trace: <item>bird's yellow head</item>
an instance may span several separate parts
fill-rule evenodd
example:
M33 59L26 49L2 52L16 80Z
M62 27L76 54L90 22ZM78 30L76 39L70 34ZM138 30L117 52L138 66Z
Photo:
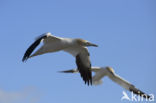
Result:
M115 72L113 68L109 67L106 67L107 70L113 73Z
M91 43L89 41L81 39L75 39L75 40L78 45L85 46L93 46L98 47L98 45Z

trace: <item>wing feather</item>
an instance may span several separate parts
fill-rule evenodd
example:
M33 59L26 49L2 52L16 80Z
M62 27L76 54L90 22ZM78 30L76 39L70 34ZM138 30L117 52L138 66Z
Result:
M106 69L96 69L95 75L93 77L93 82L95 85L97 81L98 82L101 81L101 80L105 75L106 77L107 71Z
M58 51L64 48L65 45L64 44L61 40L63 39L52 35L50 34L52 33L46 33L44 34L43 34L37 38L35 42L32 44L31 45L26 51L24 55L22 60L23 62L27 60L29 58L35 56L40 55L45 53ZM31 55L35 48L39 45L42 40L43 40L43 44L44 43L42 47L37 50L33 55Z
M76 69L72 69L68 70L60 71L62 73L75 73L80 72Z
M92 86L92 78L91 65L89 55L88 49L85 47L75 46L73 47L69 47L71 48L64 49L64 51L69 53L75 57L76 59L76 61L77 67L79 71L81 76L85 82L86 85L86 82L89 86L91 84Z
M32 44L31 45L26 51L24 55L22 60L23 62L27 60L30 56L31 54L34 50L40 43L42 40L43 39L47 37L47 35L43 35L41 36Z
M89 59L87 61L88 63L83 62L83 58L82 58L81 54L78 54L76 57L76 63L81 76L85 82L86 85L86 82L89 86L91 84L92 86L92 78L91 65ZM88 64L89 63L89 65L85 65ZM87 56L86 58L88 58Z
M136 88L135 87L135 86L130 83L119 76L114 73L113 74L112 73L110 77L109 75L110 79L111 79L118 84L124 88L128 90L134 92L132 93L136 94L140 96L143 96L145 98L149 98L151 97L140 90Z
M129 88L129 91L131 91L135 94L136 94L145 98L149 98L148 99L151 97L142 91L138 89L133 85L132 84Z

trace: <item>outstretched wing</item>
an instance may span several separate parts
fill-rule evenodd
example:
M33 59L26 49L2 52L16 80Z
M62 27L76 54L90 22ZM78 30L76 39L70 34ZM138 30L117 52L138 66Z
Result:
M92 86L92 78L91 65L89 55L89 53L87 49L88 48L77 46L73 47L71 47L64 50L64 51L69 53L73 55L76 59L77 68L80 73L81 76L85 82L86 85L86 82L89 86L91 84Z
M129 88L129 91L131 91L135 94L140 95L138 96L143 96L145 98L149 98L151 97L147 94L146 94L142 91L138 89L133 85L132 84Z
M143 96L145 98L149 98L151 97L147 94L146 94L140 90L136 88L135 87L135 86L130 83L119 76L114 73L113 74L111 73L109 77L110 77L110 79L117 83L124 88L134 93L135 94L140 95L138 96Z
M92 79L91 64L90 62L88 50L85 48L84 49L86 50L81 51L76 57L76 63L79 71L81 75L81 76L85 82L86 85L86 82L89 86L91 84L92 86Z
M65 73L75 73L79 72L78 69L71 69L69 70L60 71L58 72Z
M43 35L41 36L32 44L30 46L26 51L24 55L22 60L23 62L27 60L36 47L39 45L43 38L44 40L47 36L48 35Z
M102 78L107 75L107 70L102 68L101 69L97 68L93 69L92 68L92 72L94 69L95 74L93 77L93 84L98 85L98 84L102 84Z
M61 48L63 44L64 43L60 42L61 38L56 37L52 35L50 34L52 33L46 33L38 37L34 43L32 44L31 45L26 51L23 57L22 61L24 62L25 61L30 57L31 57L43 54L47 52L57 51L57 50L61 49ZM39 45L42 40L44 44L44 45L32 55L31 55L35 48Z

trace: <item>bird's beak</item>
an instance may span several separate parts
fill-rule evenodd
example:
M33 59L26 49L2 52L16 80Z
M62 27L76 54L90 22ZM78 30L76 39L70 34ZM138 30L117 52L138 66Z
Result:
M87 41L87 46L91 46L98 47L98 45L88 42Z

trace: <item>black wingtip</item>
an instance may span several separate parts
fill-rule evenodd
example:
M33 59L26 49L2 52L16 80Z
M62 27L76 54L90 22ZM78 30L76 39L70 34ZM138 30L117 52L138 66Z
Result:
M75 70L67 70L63 71L58 71L61 73L73 73L77 71Z
M79 71L81 76L83 79L83 80L85 83L86 84L89 86L92 85L92 75L91 71L83 71L81 68Z
M23 57L22 61L25 62L26 62L26 61L30 56L31 54L38 45L40 44L41 40L45 38L46 36L47 38L47 35L43 35L43 36L39 38L32 44L31 45L26 51Z
M28 58L26 54L26 52L22 59L22 62L26 62Z
M26 62L28 60L24 57L23 56L22 62Z
M90 85L92 85L92 73L90 68L91 68L91 64L90 67L86 67L82 62L80 57L78 54L76 57L76 63L78 67L78 69L80 73L80 74L83 79L86 85L87 83L88 87Z
M59 73L70 73L72 72L62 71L56 71Z
M135 94L140 96L146 99L149 99L151 97L149 95L136 88L133 86L133 88L129 88L129 90Z
M26 62L29 57L28 53L26 52L23 57L22 60L22 62Z

